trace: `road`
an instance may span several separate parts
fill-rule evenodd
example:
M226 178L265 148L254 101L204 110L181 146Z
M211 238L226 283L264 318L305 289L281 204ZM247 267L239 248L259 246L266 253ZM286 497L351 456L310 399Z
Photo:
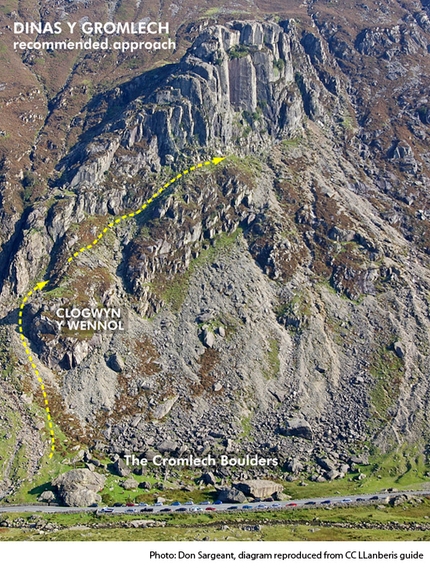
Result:
M358 505L371 502L383 502L388 498L399 494L406 493L410 496L430 495L430 489L427 490L413 491L383 492L372 494L363 494L356 496L332 496L291 500L276 502L267 502L236 504L204 505L199 504L174 506L166 504L158 506L152 505L148 506L120 507L115 507L111 513L117 515L131 515L141 513L159 513L168 508L175 512L184 507L187 512L198 513L194 508L200 508L203 512L209 507L216 508L216 512L245 510L254 511L265 509L276 510L289 509L326 507L330 505ZM85 508L39 505L0 505L0 513L62 513L95 512L102 513L102 508ZM151 511L141 511L151 507ZM244 508L244 506L251 506L251 508ZM377 496L378 499L371 500Z

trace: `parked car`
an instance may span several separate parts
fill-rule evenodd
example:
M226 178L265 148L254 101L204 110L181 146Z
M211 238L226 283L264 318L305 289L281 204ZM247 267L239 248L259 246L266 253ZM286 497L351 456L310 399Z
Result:
M146 507L149 505L146 503L142 502L137 505L140 507Z
M113 507L125 507L123 503L119 502L117 502L113 504Z
M214 500L214 505L221 505L223 502L220 500L216 500L215 502Z
M208 500L200 502L200 505L209 505L212 503Z
M126 505L128 507L134 507L135 505L135 503L131 502L127 502Z
M195 503L191 500L189 500L183 505L192 505Z
M175 506L181 506L181 502L177 501L174 502L170 505Z

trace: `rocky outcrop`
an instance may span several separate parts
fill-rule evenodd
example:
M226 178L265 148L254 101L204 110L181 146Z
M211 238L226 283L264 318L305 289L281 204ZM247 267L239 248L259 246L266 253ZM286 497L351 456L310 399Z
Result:
M98 493L103 489L106 478L102 475L91 471L87 469L74 469L59 476L52 481L52 485L56 487L59 498L64 505L74 507L86 507L99 502L101 499Z
M160 169L162 165L170 164L180 155L192 149L197 141L199 147L209 149L220 145L224 150L231 149L239 137L246 150L264 145L271 139L290 137L301 130L306 109L312 109L313 116L317 114L316 85L304 79L300 89L296 86L294 72L297 65L318 81L312 66L305 59L305 48L318 59L324 58L320 40L304 40L304 49L298 41L294 23L287 20L280 25L266 22L235 22L226 26L212 26L202 33L169 77L146 92L144 84L135 85L139 98L127 106L121 118L122 127L119 141L116 121L105 128L103 133L84 149L76 150L81 166L69 166L75 172L70 185L92 187L102 181L110 169L132 177L142 168ZM123 147L134 160L125 159L122 153L116 153ZM307 98L304 106L301 97Z

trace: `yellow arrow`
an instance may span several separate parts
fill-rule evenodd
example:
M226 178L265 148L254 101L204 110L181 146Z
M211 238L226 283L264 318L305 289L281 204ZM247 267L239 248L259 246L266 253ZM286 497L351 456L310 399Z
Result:
M49 280L45 281L42 281L37 283L34 289L42 290L49 282Z
M183 177L198 169L208 166L212 163L216 165L225 159L224 157L214 157L213 159L203 162L197 164L188 168L175 176L160 188L136 210L118 217L113 221L110 222L91 243L76 250L67 260L68 263L72 262L84 252L92 249L104 236L107 232L126 219L135 217L141 213L157 198L166 191L166 189Z
M43 281L37 283L32 290L29 291L23 299L19 307L18 316L18 328L22 345L27 356L28 361L39 384L42 393L44 406L46 414L50 437L50 449L49 458L52 458L55 450L55 436L53 430L53 426L50 411L48 399L44 382L38 369L34 361L25 337L23 329L23 313L25 306L29 299L34 293L34 292L42 290L49 282L49 280Z
M108 231L124 220L128 219L140 214L144 210L170 186L184 176L189 174L197 169L208 166L212 163L216 165L223 161L224 157L215 157L212 159L192 166L178 174L160 188L135 211L118 217L109 223L91 243L77 250L67 260L69 263L76 259L80 254L93 248L105 235ZM24 348L29 362L41 387L49 429L51 444L51 451L48 457L52 458L55 450L55 440L52 421L45 386L31 354L24 335L23 326L23 310L30 297L34 292L43 290L50 280L38 282L34 288L27 293L19 307L18 318L18 327L22 344Z

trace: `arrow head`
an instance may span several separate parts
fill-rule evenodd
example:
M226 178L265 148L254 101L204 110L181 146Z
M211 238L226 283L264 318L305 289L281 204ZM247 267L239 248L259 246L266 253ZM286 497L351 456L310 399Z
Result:
M225 157L216 157L212 159L212 163L216 165L220 163L221 161L225 160Z
M35 288L36 290L36 288L40 290L42 290L49 282L49 280L45 281L38 282Z

